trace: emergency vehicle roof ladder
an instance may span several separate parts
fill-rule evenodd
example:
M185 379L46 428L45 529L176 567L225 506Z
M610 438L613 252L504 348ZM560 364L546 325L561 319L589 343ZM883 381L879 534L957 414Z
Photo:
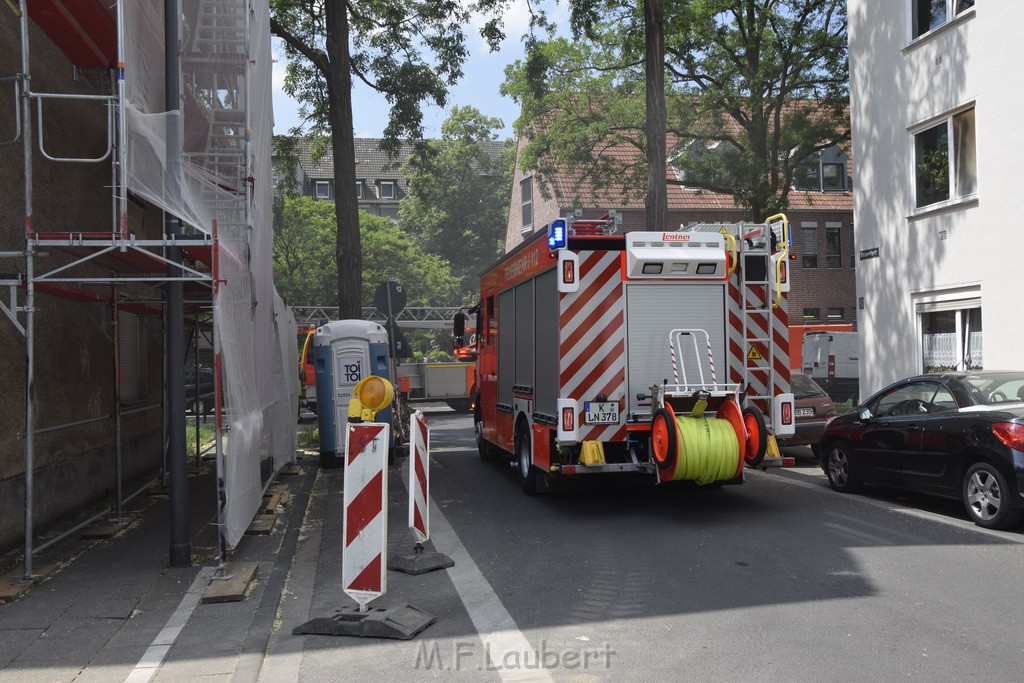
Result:
M740 230L744 232L737 238L743 241L744 264L738 269L743 297L742 309L743 343L743 390L758 384L751 381L754 373L766 373L767 395L747 394L745 398L759 402L764 401L770 406L772 399L772 388L776 383L776 371L773 361L777 351L772 330L773 310L779 306L784 278L784 271L788 250L788 220L784 214L776 214L765 221L764 225L751 226L741 225ZM773 254L773 238L767 231L774 231L775 225L779 225L781 234L779 242L781 253L777 256ZM763 258L767 262L763 270L759 267L748 267L748 257Z

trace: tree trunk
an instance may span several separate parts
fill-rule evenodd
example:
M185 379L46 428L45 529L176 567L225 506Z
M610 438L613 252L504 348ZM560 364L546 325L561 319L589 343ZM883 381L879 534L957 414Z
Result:
M327 0L326 4L326 50L330 66L327 84L329 103L329 121L331 130L334 172L334 199L337 224L336 258L338 274L338 295L339 315L341 319L361 319L362 291L362 263L357 199L355 193L356 181L353 134L352 87L349 47L349 25L345 4L337 0Z
M646 213L647 231L659 231L666 229L667 217L667 192L666 175L667 161L666 138L666 113L664 75L664 14L661 0L644 0L645 31L646 111L646 126L648 174L648 187L646 199Z

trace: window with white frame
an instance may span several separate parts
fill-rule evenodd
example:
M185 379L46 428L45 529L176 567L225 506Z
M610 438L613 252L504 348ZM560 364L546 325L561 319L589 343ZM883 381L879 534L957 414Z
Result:
M969 197L977 192L976 146L975 139L975 112L974 107L955 113L939 122L914 134L916 185L916 207L920 208L948 200Z
M315 197L319 199L330 199L330 181L315 181Z
M356 199L363 199L363 181L356 181Z
M522 225L523 229L532 227L533 223L532 198L532 176L521 180Z
M982 317L979 299L918 303L916 308L920 317L923 372L941 372L951 370L983 370Z
M379 183L380 189L380 199L394 199L396 195L395 192L395 183L392 181L382 181Z
M827 310L827 318L829 322L839 322L844 320L844 307L828 307Z
M912 14L913 37L915 38L939 27L975 6L975 0L911 0Z

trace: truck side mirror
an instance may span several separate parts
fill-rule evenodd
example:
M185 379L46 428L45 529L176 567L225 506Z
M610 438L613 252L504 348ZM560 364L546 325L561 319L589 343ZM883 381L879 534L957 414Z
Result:
M453 322L453 342L455 348L461 348L464 344L464 340L466 316L462 311L455 314Z

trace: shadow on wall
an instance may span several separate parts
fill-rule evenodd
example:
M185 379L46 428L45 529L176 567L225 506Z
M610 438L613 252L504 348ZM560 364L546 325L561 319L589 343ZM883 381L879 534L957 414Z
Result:
M878 248L879 257L857 261L858 297L863 297L866 306L858 312L858 325L863 332L860 356L861 396L867 396L893 380L920 372L918 327L911 291L927 290L945 284L936 281L937 268L947 256L948 246L938 233L945 228L943 219L907 220L914 207L916 187L912 138L905 128L933 114L941 114L962 101L963 95L950 85L964 83L966 46L963 31L950 31L901 52L907 43L903 22L880 21L869 8L877 2L851 2L851 81L867 85L851 95L857 186L855 205L857 250ZM878 106L879 99L904 101L904 107L894 117ZM908 62L928 60L929 69L908 69Z

